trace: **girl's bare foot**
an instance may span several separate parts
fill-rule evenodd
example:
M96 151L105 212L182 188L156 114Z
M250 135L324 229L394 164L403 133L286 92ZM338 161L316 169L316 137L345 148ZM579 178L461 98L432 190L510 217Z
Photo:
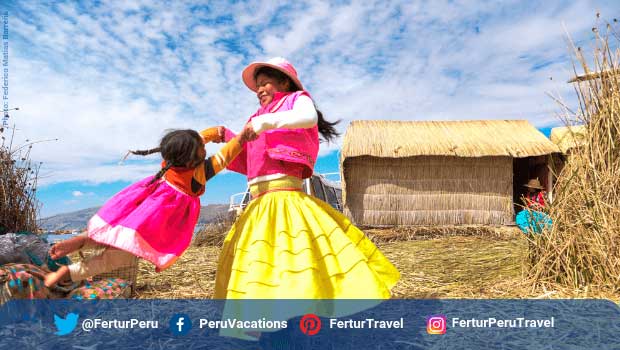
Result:
M51 272L46 275L44 281L44 285L49 288L50 287L56 284L61 281L66 280L69 276L69 268L66 266L62 266L55 272Z
M70 253L80 249L88 238L85 236L80 235L57 243L52 246L49 252L51 258L55 260L64 257Z

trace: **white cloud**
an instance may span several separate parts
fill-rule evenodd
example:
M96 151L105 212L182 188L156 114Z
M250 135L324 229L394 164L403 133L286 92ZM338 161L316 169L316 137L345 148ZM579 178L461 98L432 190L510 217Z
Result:
M93 192L84 192L77 190L71 192L73 197L78 197L93 196L96 194Z
M587 43L596 10L612 15L613 3L552 1L543 4L516 2L479 3L472 1L395 2L369 1L338 4L323 2L294 2L215 4L195 7L189 2L159 3L144 1L88 4L23 2L10 13L10 103L22 109L11 116L21 130L20 139L61 139L35 146L32 156L43 163L42 185L65 181L109 182L114 181L134 181L157 172L158 165L154 157L120 167L115 164L127 149L154 147L166 128L202 128L223 124L237 131L258 106L255 96L241 83L240 73L247 62L274 56L286 56L294 63L301 78L328 120L343 119L337 130L343 132L352 119L426 120L431 119L526 118L539 127L554 123L557 107L544 93L550 91L571 97L573 89L565 82L570 75L563 25L579 44ZM339 144L322 144L321 154L337 148ZM220 146L211 144L207 148L211 154Z

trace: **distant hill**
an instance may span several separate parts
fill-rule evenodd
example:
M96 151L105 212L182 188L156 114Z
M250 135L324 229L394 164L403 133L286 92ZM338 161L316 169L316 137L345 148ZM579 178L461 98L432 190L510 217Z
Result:
M59 214L39 220L39 227L46 231L67 230L80 230L86 227L88 220L97 212L100 207L94 207L72 212Z
M81 230L86 228L89 219L98 211L100 207L94 207L72 212L59 214L39 220L39 227L46 231L69 230ZM202 206L198 223L200 225L211 223L217 221L228 214L228 204L210 204L206 206Z

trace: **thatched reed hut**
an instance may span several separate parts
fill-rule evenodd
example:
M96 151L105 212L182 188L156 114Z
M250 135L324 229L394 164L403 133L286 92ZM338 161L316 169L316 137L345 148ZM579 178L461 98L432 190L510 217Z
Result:
M550 135L550 140L554 143L559 147L563 154L568 154L576 148L584 146L586 139L585 134L585 130L586 130L584 125L576 125L574 126L569 126L557 127L552 129Z
M528 122L523 120L445 121L374 121L353 121L346 132L340 160L341 165L344 211L356 224L371 226L398 225L444 225L467 224L504 225L514 223L515 203L519 203L525 189L523 185L531 178L539 178L549 192L552 187L549 171L550 155L559 152L559 148Z

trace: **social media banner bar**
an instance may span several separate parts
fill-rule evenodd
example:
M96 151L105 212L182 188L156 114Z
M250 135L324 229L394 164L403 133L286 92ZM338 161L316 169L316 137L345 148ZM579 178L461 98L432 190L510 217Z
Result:
M616 304L605 300L299 300L108 300L86 302L63 300L14 300L0 306L0 331L3 348L19 348L26 336L30 345L40 349L63 348L97 348L102 345L116 349L150 348L166 344L166 348L253 349L308 349L323 348L356 349L395 348L401 349L436 348L533 348L573 349L578 348L614 349L620 347L620 310Z

